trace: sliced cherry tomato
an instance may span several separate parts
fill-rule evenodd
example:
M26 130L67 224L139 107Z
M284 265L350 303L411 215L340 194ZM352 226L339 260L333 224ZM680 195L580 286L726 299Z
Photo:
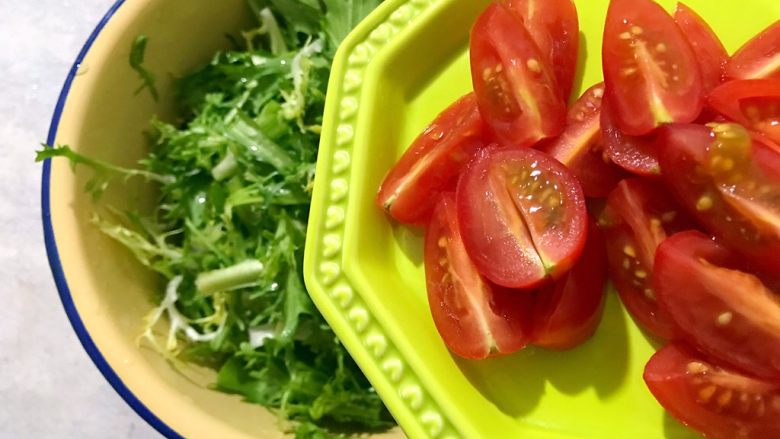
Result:
M483 136L486 130L478 109L475 94L469 93L454 103L437 117L412 144L396 165L389 171L380 188L375 203L396 220L405 223L424 223L429 218L437 200L437 195L447 189L453 190L460 172L483 144Z
M547 64L551 66L564 100L568 100L571 94L578 59L579 27L577 11L573 0L505 0L507 6L523 23L539 49Z
M525 292L513 291L492 285L481 276L465 251L459 230L454 195L446 192L442 197L433 214L425 237L425 267L428 298L433 320L444 342L453 353L465 358L479 359L494 355L508 354L523 348L529 340L530 326L530 311L533 305L533 295Z
M699 68L692 49L670 15L660 6L651 0L612 0L609 5L603 39L602 61L606 89L605 96L614 111L613 116L618 127L624 133L637 136L646 134L662 124L672 122L691 122L699 115L702 105L703 93Z
M659 308L652 282L652 277L656 248L669 235L688 228L692 225L683 212L658 185L646 180L635 178L621 181L608 198L607 205L600 222L604 227L607 239L608 258L611 278L625 307L636 321L649 332L661 338L670 339L675 338L676 328L670 317Z
M601 319L607 275L606 253L604 236L592 220L589 224L587 241L583 252L578 261L566 275L552 284L544 287L538 292L533 314L532 343L538 346L559 350L570 349L584 342L594 334Z
M726 245L741 253L759 267L770 272L780 272L780 173L780 153L752 139L743 127L733 124L711 124L711 128L695 125L671 125L662 129L661 167L665 178L674 195L683 207L690 212L707 231L722 239Z
M570 269L581 253L587 234L587 214L582 189L574 176L560 163L543 153L532 149L522 148L507 150L482 150L464 173L458 183L457 200L460 227L466 249L481 273L497 284L512 288L532 288L546 282L550 277L558 278Z
M660 174L660 167L658 161L658 154L655 135L651 134L643 136L630 136L623 133L617 126L614 120L614 115L611 106L605 101L602 105L600 122L605 151L610 160L627 171L642 176L656 176Z
M706 235L695 231L676 234L662 243L656 253L653 281L659 302L677 325L685 339L712 357L757 376L773 379L780 379L780 305L776 296L754 275L730 268L739 260L736 255Z
M771 78L780 79L780 20L776 20L773 24L743 45L732 57L726 68L727 76L734 79L752 79Z
M674 19L685 37L690 44L697 61L701 73L703 90L707 93L723 81L726 65L729 60L729 55L722 43L711 28L698 14L683 3L677 3Z
M732 120L764 134L772 141L780 143L780 79L756 79L754 80L736 80L728 82L716 88L708 97L709 105L716 111L723 114Z
M593 197L605 197L626 174L607 159L603 148L600 119L600 109L604 88L602 82L587 90L574 104L567 114L567 126L563 134L550 142L538 148L559 161L570 169L580 181L586 196Z
M661 405L676 419L712 439L764 439L780 437L780 387L777 383L753 378L733 369L712 364L709 360L685 345L673 342L655 353L646 366L644 373L644 379L649 389Z
M481 113L498 139L507 145L529 146L542 139L559 135L564 127L566 108L552 69L521 22L501 3L493 3L481 14L472 30L470 47L472 80Z

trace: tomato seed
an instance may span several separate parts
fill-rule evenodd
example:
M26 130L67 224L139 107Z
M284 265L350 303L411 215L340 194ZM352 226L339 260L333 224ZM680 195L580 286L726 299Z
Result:
M643 29L641 27L637 26L632 26L631 29L630 28L632 34L636 35L640 35L643 33Z
M687 364L687 370L689 373L700 374L706 373L709 369L710 368L706 365L700 362L694 361Z
M733 313L731 312L724 312L718 316L716 321L719 326L723 326L727 325L732 321L733 317Z
M537 74L541 73L541 66L538 60L531 58L533 59L529 59L526 63L527 66L530 71Z
M718 405L722 407L724 407L728 404L730 403L732 396L732 392L730 389L726 389L718 396L717 401Z
M709 210L713 207L713 201L711 197L709 196L704 195L698 199L696 206L697 211L703 212Z
M707 403L712 397L715 393L717 389L715 385L709 385L699 391L697 401L701 403Z

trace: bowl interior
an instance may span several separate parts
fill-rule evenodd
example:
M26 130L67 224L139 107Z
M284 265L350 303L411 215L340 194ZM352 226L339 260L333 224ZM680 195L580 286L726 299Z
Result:
M591 437L675 438L696 437L667 416L645 387L641 377L646 361L657 347L640 331L623 309L614 293L610 292L602 325L591 340L572 351L560 353L531 348L504 358L470 362L453 357L441 342L428 311L422 256L422 230L393 224L374 206L374 195L384 175L427 124L446 106L469 90L468 37L470 26L488 1L437 0L386 45L380 47L367 66L354 131L350 185L346 214L343 252L339 264L371 313L451 423L466 437L530 437ZM780 4L772 0L750 0L736 4L728 0L690 0L686 2L710 23L731 52L780 15ZM576 88L580 91L601 80L601 38L608 0L578 0L582 47ZM662 5L673 11L674 0L661 0ZM364 360L364 366L377 360Z
M212 371L187 365L177 370L157 353L137 344L144 318L152 308L164 286L159 279L140 265L129 251L101 233L91 221L96 206L82 189L92 172L77 167L75 175L64 160L54 160L51 165L50 188L50 212L57 252L67 286L60 285L65 302L72 300L71 319L83 323L82 340L91 339L100 353L90 352L96 362L112 369L127 390L167 426L184 437L282 437L277 417L259 406L242 402L239 398L208 389L216 377ZM174 120L172 86L173 79L208 61L217 50L231 47L227 34L235 35L254 24L245 0L210 1L206 0L135 0L123 3L100 31L73 78L56 131L55 144L67 144L82 154L125 166L132 166L148 152L143 134L154 114L165 120ZM155 198L154 188L142 182L131 181L106 192L100 204L140 210L151 206ZM156 103L148 92L134 93L141 81L128 62L131 43L140 33L149 36L145 65L155 76L161 99Z

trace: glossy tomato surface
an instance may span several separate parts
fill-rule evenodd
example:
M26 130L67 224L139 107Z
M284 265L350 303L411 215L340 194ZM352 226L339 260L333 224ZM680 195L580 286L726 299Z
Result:
M729 55L719 38L708 24L694 11L683 3L678 3L675 12L674 19L691 47L698 64L701 73L703 92L708 92L721 83L724 79L726 65L729 60Z
M771 78L780 79L780 18L746 43L733 55L726 69L727 76L736 79L752 79Z
M566 112L565 104L553 70L520 20L502 3L492 3L479 17L471 32L470 51L472 80L481 113L497 138L506 145L529 146L543 139L559 135L563 131Z
M635 136L644 135L664 123L677 122L690 122L696 119L702 108L703 93L699 68L693 51L673 19L662 7L651 0L612 0L609 5L603 37L602 60L606 92L605 99L609 101L617 127L626 134Z
M603 233L590 221L587 241L584 249L578 261L571 270L560 279L540 290L537 295L533 316L532 343L538 346L559 350L570 349L584 342L594 334L601 319L604 301L607 276L606 251Z
M480 272L497 284L514 288L533 288L564 274L574 263L581 253L587 234L587 216L584 195L579 184L569 170L546 154L533 149L486 149L481 151L459 180L457 191L457 203L460 227L466 249Z
M686 345L675 343L666 346L657 352L646 365L643 377L649 389L662 406L678 420L712 439L766 439L780 437L780 385L775 382L753 378L731 368L720 367Z
M434 322L444 342L453 353L465 358L479 359L494 355L508 354L523 348L529 340L530 316L533 300L533 295L495 286L481 276L467 255L461 239L453 194L447 193L442 196L426 232L425 245L425 262L426 282L429 304Z
M708 103L714 110L739 123L766 136L774 143L780 143L780 79L733 80L714 89L708 97Z
M656 254L653 281L659 303L677 325L683 337L690 343L714 358L754 375L771 379L780 379L780 303L777 296L764 285L759 278L752 274L731 268L739 264L738 256L701 232L689 231L674 235L660 245Z
M669 235L692 227L691 223L659 183L641 179L633 178L622 181L608 197L607 207L602 215L602 224L606 233L610 275L623 304L635 320L650 333L665 339L673 339L676 334L676 326L666 312L659 307L652 281L655 253L657 248Z
M625 170L637 175L653 177L660 175L660 166L658 162L658 149L656 145L657 138L653 133L643 136L631 136L623 133L615 122L614 113L611 105L605 101L602 105L600 120L602 136L605 151L610 160Z
M577 11L573 0L505 0L505 4L523 23L539 49L546 62L551 68L554 73L562 98L567 101L572 90L577 63L579 39L579 28Z
M601 106L604 89L603 83L599 83L586 90L583 94L571 107L567 116L567 126L564 132L557 138L539 147L543 151L559 161L573 172L581 184L585 195L589 197L605 197L626 174L608 159L604 150L600 120Z
M723 240L726 245L741 253L758 267L770 272L780 272L780 204L780 153L756 141L741 126L733 124L713 124L710 128L698 125L671 125L662 129L661 166L665 180L680 204L709 232Z

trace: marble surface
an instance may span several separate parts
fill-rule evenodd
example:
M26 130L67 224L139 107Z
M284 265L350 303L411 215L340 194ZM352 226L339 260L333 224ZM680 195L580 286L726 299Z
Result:
M93 28L114 0L0 0L0 183L0 301L2 308L0 314L0 438L156 438L161 437L119 397L104 379L82 348L72 330L59 301L46 259L40 217L40 166L34 162L34 151L45 138L53 109L63 81L77 53Z

